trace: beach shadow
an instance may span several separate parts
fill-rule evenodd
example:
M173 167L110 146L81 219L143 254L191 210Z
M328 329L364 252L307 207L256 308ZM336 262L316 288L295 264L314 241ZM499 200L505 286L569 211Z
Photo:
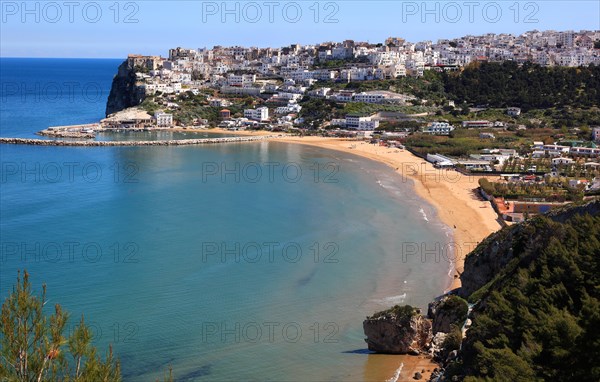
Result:
M482 201L487 201L481 194L478 189L479 188L473 188L475 189L471 189L470 193L472 198L475 200Z
M365 355L374 354L376 353L367 349L358 349L354 350L350 350L344 351L341 353L346 354L367 354Z

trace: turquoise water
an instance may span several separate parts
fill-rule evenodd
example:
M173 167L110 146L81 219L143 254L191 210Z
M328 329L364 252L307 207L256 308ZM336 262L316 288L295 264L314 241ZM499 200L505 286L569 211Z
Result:
M95 140L98 141L113 141L117 140L126 141L145 141L168 140L200 139L207 138L221 138L235 136L232 134L226 133L214 132L207 130L177 131L159 130L161 131L131 131L121 130L118 132L103 132L96 135Z
M172 364L177 380L361 380L367 357L361 326L365 316L396 303L408 303L422 307L448 285L448 262L412 255L414 245L435 248L435 243L447 240L447 229L436 221L432 208L414 196L410 185L385 166L347 154L297 145L269 142L185 147L105 147L85 148L0 146L2 166L0 217L2 252L0 276L0 297L4 298L15 282L17 269L28 269L34 285L48 284L49 305L60 302L72 315L74 324L82 313L95 331L97 344L104 348L111 342L122 363L125 380L139 381L156 380ZM43 114L25 124L1 122L1 136L26 136L46 122ZM70 72L83 73L116 71L117 62L76 60L72 65L90 69ZM81 110L83 121L52 115L55 124L84 122L102 118L103 104ZM28 110L30 105L13 102L1 107ZM51 68L57 63L49 61L35 64Z

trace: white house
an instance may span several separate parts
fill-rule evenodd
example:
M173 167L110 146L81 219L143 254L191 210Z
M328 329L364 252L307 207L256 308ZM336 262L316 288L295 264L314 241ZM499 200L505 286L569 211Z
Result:
M493 127L493 123L489 121L485 120L479 120L475 121L463 121L462 123L462 127L469 128L473 127L474 128L486 128Z
M355 94L353 98L355 102L374 103L382 103L385 99L386 98L384 94L378 93L367 93L363 92L361 93Z
M594 127L592 131L592 139L597 142L600 142L600 127Z
M173 115L168 113L161 112L157 112L154 117L155 117L157 123L157 127L171 127L173 123Z
M566 165L571 164L575 161L573 159L569 158L561 157L557 157L559 158L553 158L552 160L552 164L555 165Z
M247 87L251 85L255 82L256 82L256 75L254 74L244 74L238 75L230 73L229 72L227 80L227 84L230 86L243 87Z
M600 148L577 147L576 147L571 147L570 150L570 155L587 156L600 156Z
M556 145L544 145L542 148L545 152L551 156L560 156L563 154L568 154L570 149L570 147L568 146Z
M510 116L514 116L512 117L519 116L521 113L521 109L517 107L511 107L507 108L507 114Z
M426 133L434 135L449 135L451 131L455 128L448 123L446 122L432 122L430 125L425 128L424 128L423 132Z
M374 120L369 116L347 115L345 122L345 127L349 129L362 130L372 131L379 127L379 120Z
M244 117L252 120L259 121L265 121L269 119L269 111L267 107L258 107L260 108L252 109L245 109L244 112Z

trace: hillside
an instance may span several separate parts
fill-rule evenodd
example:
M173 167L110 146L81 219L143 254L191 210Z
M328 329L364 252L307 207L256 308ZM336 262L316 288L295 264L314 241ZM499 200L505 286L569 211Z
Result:
M515 381L556 380L600 381L600 254L600 201L596 200L584 206L568 208L548 216L540 216L525 223L505 229L491 236L466 258L464 273L460 276L464 286L458 293L475 304L471 313L472 324L463 342L460 357L449 365L445 378L455 376L465 377L464 381L505 380Z
M567 207L503 229L489 237L467 256L458 296L443 296L431 303L427 318L431 321L431 333L418 333L421 338L431 338L430 343L421 345L419 352L431 354L443 367L431 377L433 381L461 381L472 382L495 381L600 381L600 266L600 199ZM394 322L386 327L385 333L372 330L384 314L376 314L365 321L365 330L370 349L386 353L396 345L389 337L383 349L372 347L372 343L384 344L379 337L383 334L407 333L402 322ZM407 343L414 343L415 336L402 339Z

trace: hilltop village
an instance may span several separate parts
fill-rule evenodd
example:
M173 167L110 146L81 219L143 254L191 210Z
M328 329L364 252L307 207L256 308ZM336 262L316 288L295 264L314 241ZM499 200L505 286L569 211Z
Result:
M412 43L398 37L390 37L382 43L348 41L272 48L220 47L195 49L173 48L168 57L131 55L124 61L114 79L106 110L107 117L97 125L74 129L73 133L91 137L100 129L123 130L176 129L199 130L218 127L232 131L247 130L266 130L303 136L314 135L360 140L398 150L407 150L442 169L452 169L468 174L496 175L496 179L481 179L481 188L502 217L509 221L520 221L527 217L600 192L600 31L531 31L521 35L495 34ZM70 134L63 127L49 133Z

